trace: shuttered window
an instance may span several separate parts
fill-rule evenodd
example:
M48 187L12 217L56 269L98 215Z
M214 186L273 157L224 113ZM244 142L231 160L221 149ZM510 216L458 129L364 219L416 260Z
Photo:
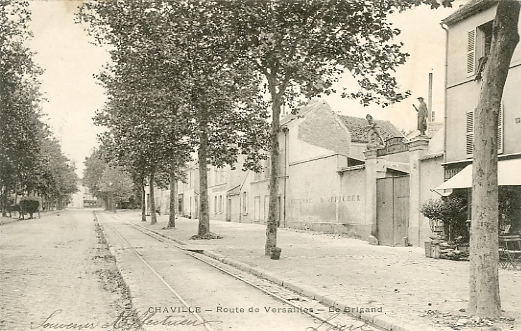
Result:
M503 153L503 126L504 108L502 104L500 107L500 110L498 116L498 136L497 141L498 149L498 153Z
M467 32L467 66L466 71L468 76L470 76L474 74L475 68L475 60L476 38L476 34L475 30L472 30Z
M492 20L479 26L474 29L467 32L466 62L466 72L468 77L475 75L481 75L486 63L486 58L490 53L492 37ZM478 70L481 69L481 72Z
M466 113L466 155L468 156L472 156L473 144L473 137L474 111L470 111Z
M474 111L468 111L466 114L466 153L467 157L471 157L473 153L473 144L474 122ZM498 116L498 135L497 139L498 151L499 154L503 153L503 128L504 106L500 104L500 108Z

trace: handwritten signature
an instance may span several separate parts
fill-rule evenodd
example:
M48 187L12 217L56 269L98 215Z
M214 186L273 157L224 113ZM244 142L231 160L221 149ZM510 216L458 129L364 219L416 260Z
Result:
M365 323L356 327L355 324L345 325L333 325L332 321L338 317L340 313L330 315L326 320L314 321L319 325L315 326L306 327L305 331L352 331L356 330L363 331L370 331L375 330L371 327Z
M55 322L57 316L64 312L60 309L57 309L48 316L42 323L38 324L31 322L31 329L36 329L40 328L45 329L57 329L82 330L95 329L99 327L103 329L107 329L111 328L115 330L137 330L145 326L155 326L159 325L164 326L186 326L193 327L203 325L219 324L223 321L211 321L195 319L187 319L180 316L170 315L157 319L154 318L155 312L151 313L147 311L140 316L137 311L123 312L113 321L109 323L91 322L84 323L68 322Z

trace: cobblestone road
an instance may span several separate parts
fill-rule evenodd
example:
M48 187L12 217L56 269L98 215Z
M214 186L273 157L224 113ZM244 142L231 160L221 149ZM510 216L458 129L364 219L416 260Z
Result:
M82 325L90 330L102 330L101 326L114 320L122 310L124 303L118 283L118 276L113 259L97 233L92 211L79 210L44 216L40 219L27 220L0 225L0 329L9 331L37 329L64 329L69 325L69 329L79 329Z

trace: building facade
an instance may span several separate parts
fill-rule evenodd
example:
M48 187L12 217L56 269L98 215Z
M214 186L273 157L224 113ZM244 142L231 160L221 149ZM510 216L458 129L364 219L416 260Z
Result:
M71 195L71 200L68 205L68 207L75 208L91 208L100 207L101 205L97 198L92 195L88 187L84 186L80 178L78 181L78 185L79 191Z
M430 235L428 220L422 219L419 214L419 204L435 195L430 189L443 182L443 169L440 164L443 158L443 135L439 133L436 137L417 137L408 142L396 127L387 121L376 121L387 146L372 146L369 141L366 119L335 114L324 100L314 100L295 114L286 116L281 122L281 130L279 135L280 157L279 181L277 199L277 215L279 226L333 233L341 233L367 241L371 236L382 245L401 246L409 244L420 246ZM233 167L218 168L208 165L208 189L210 219L233 222L266 223L269 209L269 159L262 162L262 172L243 171L241 157ZM198 183L199 171L195 162L186 169L186 181L178 184L179 214L191 218L198 218L199 187ZM159 190L155 193L158 210L167 212L169 202L162 198L170 195Z
M473 0L442 21L447 32L446 85L446 112L445 141L452 143L445 145L445 165L446 180L471 163L474 121L474 111L477 106L482 81L481 77L483 73L490 50L492 38L492 22L495 16L497 3L493 1ZM501 105L498 128L498 153L500 161L505 159L521 157L521 112L518 106L521 98L517 90L521 83L521 48L517 47L513 55Z
M492 22L496 16L497 1L472 0L441 22L447 33L446 82L446 116L445 141L451 142L445 146L444 175L445 183L439 187L439 191L467 196L468 206L468 219L471 219L471 204L472 168L474 128L477 124L474 114L479 98L484 70L490 53L492 41ZM508 76L503 92L498 121L498 160L500 229L508 223L507 229L521 231L521 176L518 170L521 166L521 111L519 107L521 96L517 90L521 83L521 49L518 44L511 60Z

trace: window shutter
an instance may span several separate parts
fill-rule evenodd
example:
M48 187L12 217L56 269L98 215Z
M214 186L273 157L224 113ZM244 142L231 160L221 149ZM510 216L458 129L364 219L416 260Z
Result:
M504 107L501 103L498 115L498 135L497 140L498 152L499 154L503 153L503 127Z
M470 111L466 113L466 153L467 157L472 156L473 152L473 138L474 116L474 111ZM499 154L503 153L503 141L504 137L503 132L503 128L504 106L500 105L498 116L498 128L497 145Z
M476 34L475 30L470 30L472 31L468 31L467 38L467 74L470 76L474 74L475 68L475 54Z
M471 156L473 152L473 133L474 115L474 111L468 111L466 114L466 154L467 156Z

